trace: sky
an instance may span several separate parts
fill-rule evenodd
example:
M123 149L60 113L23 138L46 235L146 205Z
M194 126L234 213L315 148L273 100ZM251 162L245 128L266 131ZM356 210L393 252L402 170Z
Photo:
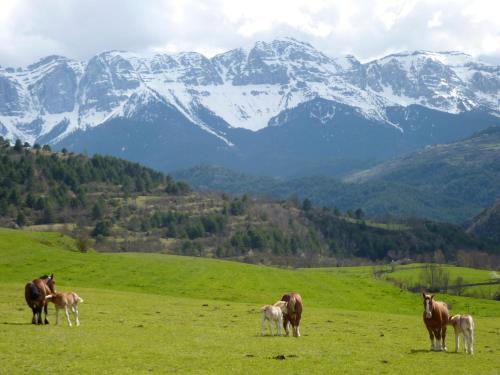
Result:
M229 0L0 0L0 66L25 66L47 55L56 54L86 61L97 53L109 50L124 50L144 54L187 51L197 51L209 57L234 48L250 46L258 40L268 41L285 36L308 42L329 56L354 55L363 62L395 52L419 49L437 51L459 50L492 63L500 64L500 0L494 0L253 0L247 1Z

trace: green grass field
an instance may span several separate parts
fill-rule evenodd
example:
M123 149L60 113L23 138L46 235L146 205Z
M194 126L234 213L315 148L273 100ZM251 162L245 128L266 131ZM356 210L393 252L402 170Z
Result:
M443 269L448 272L450 283L451 286L460 275L463 279L462 283L477 283L490 281L496 279L493 275L495 272L484 270L474 269L449 265L443 265ZM408 287L412 287L418 284L422 269L418 267L424 266L424 264L413 264L406 266L399 266L396 271L385 274L385 277L404 282ZM483 285L463 288L462 294L467 295L478 295L486 298L490 298L500 292L500 284L493 285Z
M270 374L280 372L303 374L419 374L432 367L434 373L455 374L499 374L500 304L494 301L446 296L438 296L452 305L452 313L459 313L469 306L476 322L475 355L428 352L429 342L421 317L422 305L419 295L401 291L385 281L373 279L370 267L287 270L207 259L148 254L121 254L79 253L75 251L73 241L56 233L23 232L0 229L0 374L63 373L126 374L130 373L229 374ZM38 275L54 272L58 290L75 290L85 301L80 307L81 327L69 328L63 319L61 326L32 326L31 313L24 301L24 284ZM305 305L300 338L260 336L259 306L276 301L289 290L301 292ZM453 334L449 331L448 348L453 349ZM54 308L50 306L50 320L54 323ZM285 360L275 359L283 355Z

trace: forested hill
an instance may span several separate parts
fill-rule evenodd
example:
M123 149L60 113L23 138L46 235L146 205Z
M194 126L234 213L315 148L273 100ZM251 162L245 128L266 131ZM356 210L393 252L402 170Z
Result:
M244 175L219 167L201 166L173 173L175 177L187 182L195 189L206 190L214 189L234 193L247 193L283 198L296 194L300 199L311 198L315 204L347 210L361 207L368 215L382 217L389 216L401 218L417 217L446 222L463 223L469 221L483 210L500 198L500 127L491 127L460 141L426 147L420 150L373 167L344 177L342 181L337 178L325 176L309 176L283 181L269 178Z
M493 241L500 242L500 200L490 207L489 207L476 217L474 219L468 230L471 234L472 233L478 237L492 240Z
M251 198L247 196L231 197L221 193L191 193L189 186L170 177L133 163L110 157L77 155L64 151L52 154L49 147L28 146L17 142L13 147L0 139L0 225L38 230L57 230L73 236L79 249L84 252L93 247L101 251L141 251L226 258L258 263L310 266L404 259L431 260L437 253L447 261L457 260L460 251L483 251L486 260L494 258L498 247L495 242L485 242L466 232L460 226L423 221L375 222L366 218L362 209L344 212L328 208L314 207L309 199L301 201L294 199L278 201Z
M186 183L177 183L170 177L140 165L112 157L95 155L91 157L66 152L52 153L49 146L37 146L31 147L18 141L12 148L7 141L0 137L0 223L7 225L14 219L18 225L33 224L46 224L58 222L72 222L92 208L98 196L111 193L127 195L154 191L160 189L173 192L188 189Z

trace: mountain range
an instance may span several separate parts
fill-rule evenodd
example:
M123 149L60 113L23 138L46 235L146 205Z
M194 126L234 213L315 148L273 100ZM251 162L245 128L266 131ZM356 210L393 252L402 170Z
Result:
M58 149L67 148L73 151L110 154L139 162L163 171L187 168L201 163L214 164L256 174L286 177L302 175L311 170L328 171L339 174L361 169L427 145L451 142L488 127L500 125L500 67L481 62L464 53L416 51L399 53L363 63L353 56L330 57L306 43L288 37L233 50L208 58L198 53L159 54L148 56L119 51L103 52L86 61L79 61L60 56L48 56L33 64L20 68L0 67L0 136L12 140L17 138L32 143L47 143Z

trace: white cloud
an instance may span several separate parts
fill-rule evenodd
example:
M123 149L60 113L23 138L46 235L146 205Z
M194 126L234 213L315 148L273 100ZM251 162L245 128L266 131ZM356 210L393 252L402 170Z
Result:
M84 0L12 0L0 2L0 65L26 65L45 55L60 54L84 60L104 50L119 49L141 52L159 52L196 51L210 55L241 46L247 46L258 40L271 40L277 37L290 36L309 42L331 56L351 53L363 60L402 50L422 49L435 50L459 50L493 59L500 55L500 3L496 0L369 0L207 0L203 1L191 0Z
M432 17L427 23L428 28L434 28L442 26L442 21L441 19L442 15L442 11L436 11L432 16Z
M375 9L376 14L381 21L384 25L386 30L391 30L396 23L401 22L411 13L416 4L416 0L381 0L377 2Z

